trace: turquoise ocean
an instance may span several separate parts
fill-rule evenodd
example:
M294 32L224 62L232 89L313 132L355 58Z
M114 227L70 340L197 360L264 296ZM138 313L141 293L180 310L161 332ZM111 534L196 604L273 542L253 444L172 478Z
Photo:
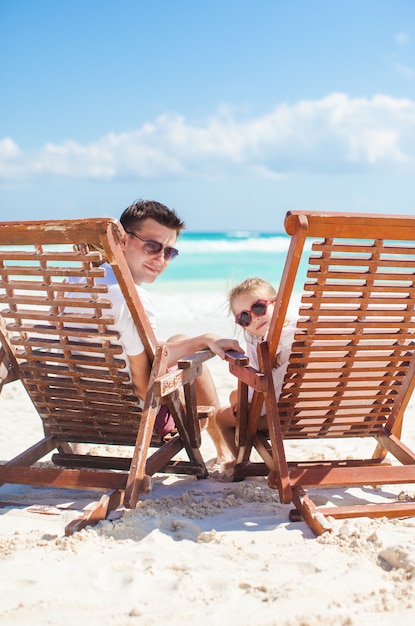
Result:
M178 238L177 245L179 256L174 259L164 273L156 281L157 289L175 290L179 287L181 291L226 291L238 282L250 276L259 276L267 280L277 288L281 277L290 241L290 237L283 233L266 233L246 231L226 232L185 232ZM300 284L304 282L304 272L300 269L297 283L300 289Z

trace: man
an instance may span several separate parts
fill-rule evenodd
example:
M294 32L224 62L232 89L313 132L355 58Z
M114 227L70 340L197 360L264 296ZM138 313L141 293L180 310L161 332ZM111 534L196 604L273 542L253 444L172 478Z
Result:
M175 247L177 238L185 226L174 211L155 201L138 200L127 208L120 217L120 221L125 231L121 244L127 263L151 324L155 326L153 309L147 292L140 286L144 283L152 283L167 267L169 263L178 253ZM133 323L127 307L124 307L117 321L117 325L125 351L128 357L132 380L137 393L141 398L145 398L150 372L150 366L141 341ZM168 347L169 357L168 367L174 366L180 358L197 351L207 348L223 359L227 350L243 351L237 340L221 338L214 334L208 333L193 337L178 336L162 343ZM204 366L202 374L196 381L196 391L199 404L213 406L216 412L220 406L218 395L208 368ZM226 448L216 425L215 416L209 420L207 429L215 444L219 461L226 460Z

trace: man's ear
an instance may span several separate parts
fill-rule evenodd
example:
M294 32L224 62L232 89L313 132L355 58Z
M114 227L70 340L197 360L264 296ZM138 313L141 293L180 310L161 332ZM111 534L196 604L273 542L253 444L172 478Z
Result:
M119 239L120 246L123 251L125 251L126 247L127 235L124 231L124 233L120 240Z

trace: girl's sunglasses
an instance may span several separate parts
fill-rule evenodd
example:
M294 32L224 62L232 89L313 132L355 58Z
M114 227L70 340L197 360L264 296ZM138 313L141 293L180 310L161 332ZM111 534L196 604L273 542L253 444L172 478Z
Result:
M237 314L235 318L235 322L239 325L243 327L247 327L251 324L252 320L252 313L258 316L266 315L268 304L276 299L271 299L267 300L263 299L259 299L253 303L249 311L244 310Z
M179 252L176 248L168 246L164 247L162 243L151 239L145 240L135 233L130 231L124 231L142 241L144 245L143 248L145 253L149 255L154 255L159 254L163 249L164 259L167 261L171 260L177 256Z

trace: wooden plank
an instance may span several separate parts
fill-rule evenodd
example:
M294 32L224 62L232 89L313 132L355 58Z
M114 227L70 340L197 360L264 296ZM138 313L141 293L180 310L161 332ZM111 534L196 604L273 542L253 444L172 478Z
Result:
M215 356L213 352L207 349L201 350L178 360L178 365L179 369L186 369L201 364L206 361Z
M383 215L379 220L379 215L375 214L335 212L337 213L304 211L288 211L284 223L287 234L293 235L297 231L299 220L306 218L309 237L336 237L349 238L353 240L366 238L372 236L381 239L392 240L396 239L405 240L415 239L414 235L415 229L415 217L410 215Z
M91 244L101 244L102 235L110 229L114 231L119 238L122 236L122 231L117 220L110 218L87 218L89 219L59 220L48 220L9 222L2 222L0 230L0 245L8 245L11 241L15 245L62 244L64 243L71 244L79 238L81 233L82 241Z
M361 505L347 505L339 507L317 507L315 510L327 517L332 517L336 519L341 519L361 517L375 518L376 517L385 517L391 519L398 517L408 517L415 516L415 502L389 502L382 503L369 503Z
M406 466L345 467L316 467L309 469L297 469L290 471L290 481L292 486L301 487L328 487L333 488L339 486L352 486L403 484L415 483L415 465L404 465Z
M37 486L46 486L58 488L72 488L85 490L92 489L125 489L127 475L113 472L64 469L59 469L43 467L25 467L13 465L0 465L0 481L4 483L17 484L23 484Z

